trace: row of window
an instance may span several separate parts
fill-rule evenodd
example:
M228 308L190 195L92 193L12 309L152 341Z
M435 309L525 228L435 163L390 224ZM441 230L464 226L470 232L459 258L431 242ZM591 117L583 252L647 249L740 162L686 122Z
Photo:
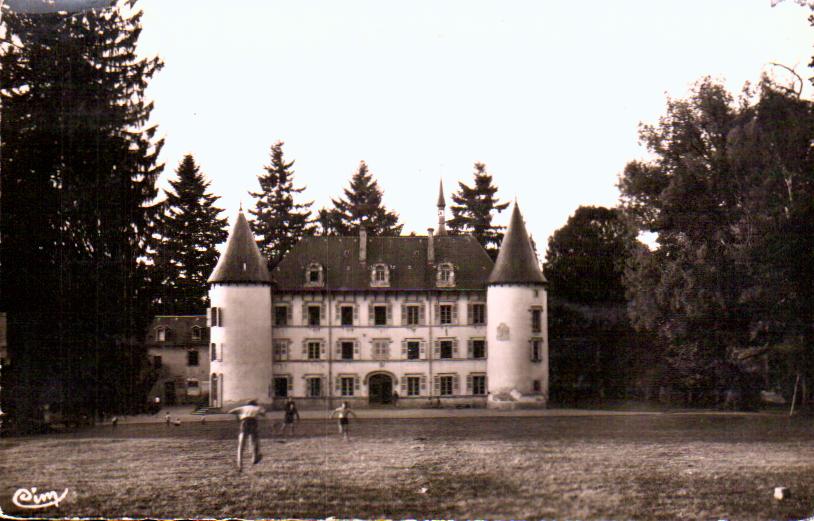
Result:
M391 267L384 263L377 263L370 266L370 283L371 287L390 287L391 281ZM318 263L311 263L306 267L305 278L305 285L308 287L323 287L325 284L326 275L324 267ZM441 263L437 265L436 276L436 286L446 288L455 287L455 266L451 263Z
M369 303L368 308L368 325L379 326L395 325L394 322L391 303ZM412 304L406 303L401 306L401 326L427 325L425 304ZM434 320L435 325L458 325L458 307L456 303L435 303ZM302 324L313 327L323 326L326 303L306 303L302 307ZM358 304L350 303L337 303L336 315L341 326L359 325L359 311ZM484 325L486 321L486 305L482 303L470 303L467 308L467 323L471 325ZM292 305L287 304L275 304L274 309L274 326L293 325ZM213 307L207 310L207 324L213 327L223 327L223 308ZM542 330L542 307L530 308L531 316L531 331L539 334ZM156 329L156 341L163 342L168 339L168 328L162 326ZM192 340L201 339L201 327L192 326Z
M459 358L458 339L450 338L438 339L433 342L433 359L452 359ZM426 358L426 341L419 339L406 339L401 342L401 360L418 360ZM336 342L336 360L361 360L359 341L354 339L342 339ZM302 341L302 358L309 360L322 360L326 358L325 341L318 339ZM390 339L373 339L371 343L371 360L391 360ZM482 359L487 357L487 344L485 339L472 338L467 341L467 359ZM273 342L273 361L288 361L290 356L290 340L280 339ZM530 361L535 362L543 362L543 348L542 339L535 338L530 340ZM210 361L223 361L223 343L218 350L217 344L210 343ZM191 348L187 353L187 365L191 367L199 366L199 351ZM161 356L153 356L154 368L160 368L162 364Z
M487 391L486 380L486 375L481 373L474 373L466 376L466 386L462 393L459 387L459 376L455 374L441 374L433 376L433 395L437 396L468 395L486 395ZM403 376L400 380L400 395L410 397L427 396L427 376L422 374ZM334 382L334 390L336 395L344 397L360 396L361 380L358 375L338 375ZM317 398L325 396L326 388L325 382L327 378L322 375L307 375L305 379L305 396ZM289 375L281 375L275 377L272 385L269 390L271 397L285 397L290 395L293 390L293 378Z
M377 360L388 360L392 359L411 360L426 359L426 341L421 339L406 339L401 342L400 356L393 356L390 339L374 339L370 341L369 351L370 355L368 359ZM361 355L361 349L359 341L355 339L341 339L336 341L334 359L347 361L364 359ZM442 338L433 341L433 359L450 359L459 358L458 338ZM302 342L301 359L312 360L327 360L325 340L320 339L307 339ZM291 348L291 341L286 339L278 339L273 341L273 361L286 361L294 358ZM487 358L487 344L485 339L479 338L468 339L466 358L477 359Z
M154 337L156 342L166 342L172 340L175 336L175 331L171 328L167 326L157 326L154 331ZM195 325L190 328L190 339L193 341L200 341L203 337L204 332L202 327Z
M368 325L379 326L396 325L393 316L393 305L389 303L369 303L368 308ZM406 303L401 305L401 326L418 326L427 324L425 304L414 304ZM326 320L326 305L322 303L304 303L302 310L302 325L317 327L324 324ZM358 303L336 303L336 319L341 326L350 326L360 325ZM435 305L434 320L435 325L451 325L458 324L458 307L456 303L440 303ZM274 326L281 326L293 325L293 319L292 306L288 304L275 304L274 309ZM486 305L482 303L469 303L466 322L471 325L484 325L486 321Z

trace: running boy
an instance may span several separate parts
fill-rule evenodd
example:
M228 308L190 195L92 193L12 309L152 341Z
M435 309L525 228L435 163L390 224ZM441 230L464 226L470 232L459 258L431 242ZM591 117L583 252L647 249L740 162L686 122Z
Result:
M348 402L344 401L341 406L332 412L331 417L338 417L338 422L339 432L345 441L349 441L349 420L350 416L356 417L355 413L349 409Z
M237 407L227 412L230 414L236 414L240 422L240 428L238 440L238 444L237 461L238 471L242 471L242 455L244 447L245 439L247 436L252 447L253 459L253 464L259 463L263 457L260 452L258 430L258 416L265 416L265 410L257 404L256 400L250 400L245 406Z

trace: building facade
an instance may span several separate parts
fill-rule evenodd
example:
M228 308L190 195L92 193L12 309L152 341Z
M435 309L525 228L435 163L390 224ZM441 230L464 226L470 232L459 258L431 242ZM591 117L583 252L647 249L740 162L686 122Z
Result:
M301 407L331 407L344 400L355 406L394 404L399 406L458 405L504 407L545 406L548 392L548 354L545 281L516 204L495 264L473 236L449 236L444 229L444 201L439 197L439 232L430 229L427 236L367 237L363 230L358 237L304 237L270 273L242 212L237 217L225 250L209 280L211 307L208 311L210 405L223 408L252 399L274 405L288 397L296 397Z
M154 403L155 398L159 398L159 403L166 405L197 403L208 400L210 367L209 352L209 330L206 323L206 316L156 316L149 327L146 338L146 345L155 380L148 396L150 403Z

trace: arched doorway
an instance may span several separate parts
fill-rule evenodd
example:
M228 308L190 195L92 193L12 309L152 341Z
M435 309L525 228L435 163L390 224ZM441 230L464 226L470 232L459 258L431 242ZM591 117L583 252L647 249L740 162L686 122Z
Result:
M390 375L383 373L376 373L368 377L368 388L369 402L371 405L382 404L388 404L392 402L393 386L393 380Z

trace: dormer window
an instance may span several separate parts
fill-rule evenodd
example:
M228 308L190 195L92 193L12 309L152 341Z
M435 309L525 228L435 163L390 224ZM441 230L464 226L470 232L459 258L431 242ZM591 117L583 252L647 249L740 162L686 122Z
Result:
M442 263L438 265L436 283L437 287L455 287L455 273L453 264L449 263Z
M387 287L390 285L389 276L389 267L385 264L380 263L372 266L371 273L371 286L376 287Z
M170 329L164 326L159 326L156 330L156 342L164 342L168 341L170 336Z
M306 280L305 285L311 287L320 287L324 285L324 273L322 265L318 263L312 263L307 266L306 272Z

